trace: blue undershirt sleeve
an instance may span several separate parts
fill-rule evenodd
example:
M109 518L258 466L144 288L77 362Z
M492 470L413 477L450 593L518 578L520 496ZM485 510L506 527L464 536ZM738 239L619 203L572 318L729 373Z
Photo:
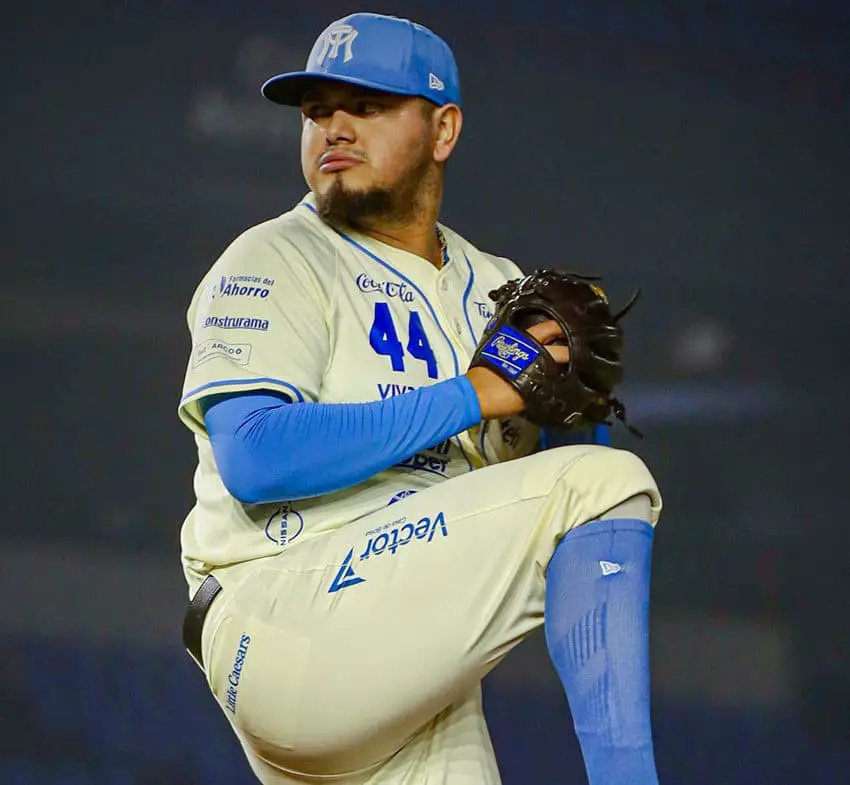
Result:
M353 486L383 470L480 422L481 414L475 389L464 375L384 400L365 403L291 403L281 395L263 391L207 396L200 403L216 463L224 485L234 497L245 504L301 499L321 495Z

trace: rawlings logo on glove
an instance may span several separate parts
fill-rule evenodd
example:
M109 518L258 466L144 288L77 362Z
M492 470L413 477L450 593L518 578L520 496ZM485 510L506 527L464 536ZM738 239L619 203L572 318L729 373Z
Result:
M549 270L540 270L523 278L510 281L489 294L495 305L495 311L469 367L481 366L492 370L512 385L524 399L526 419L540 426L579 429L598 423L609 423L611 414L625 423L625 406L611 395L623 377L622 360L623 333L619 320L632 308L637 298L637 292L619 313L612 315L605 292L594 282L597 278ZM543 345L525 330L532 325L550 319L557 322L565 336L559 342L568 344L571 359L565 364L557 363Z

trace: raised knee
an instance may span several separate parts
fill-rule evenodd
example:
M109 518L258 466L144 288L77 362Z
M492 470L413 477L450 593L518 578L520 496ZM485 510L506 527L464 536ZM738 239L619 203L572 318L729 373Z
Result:
M621 517L631 517L645 520L654 526L659 518L662 504L659 490L651 473L642 459L629 451L609 448L590 451L567 472L563 479L573 487L572 494L579 508L572 524L577 525L602 518Z

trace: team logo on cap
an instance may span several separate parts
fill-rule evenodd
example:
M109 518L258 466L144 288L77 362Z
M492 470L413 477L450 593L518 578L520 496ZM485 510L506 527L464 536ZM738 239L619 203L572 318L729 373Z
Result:
M324 33L322 47L318 55L317 60L319 65L323 65L325 58L332 60L337 58L341 47L344 47L344 52L343 63L347 62L351 60L353 56L352 47L353 42L358 35L358 31L353 27L349 25L338 25L330 28Z

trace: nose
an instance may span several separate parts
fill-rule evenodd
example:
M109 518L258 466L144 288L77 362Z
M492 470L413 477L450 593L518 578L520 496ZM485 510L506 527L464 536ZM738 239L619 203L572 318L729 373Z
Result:
M326 137L329 144L333 145L341 143L354 143L356 136L351 115L341 109L336 109L330 117L326 125L325 130Z

